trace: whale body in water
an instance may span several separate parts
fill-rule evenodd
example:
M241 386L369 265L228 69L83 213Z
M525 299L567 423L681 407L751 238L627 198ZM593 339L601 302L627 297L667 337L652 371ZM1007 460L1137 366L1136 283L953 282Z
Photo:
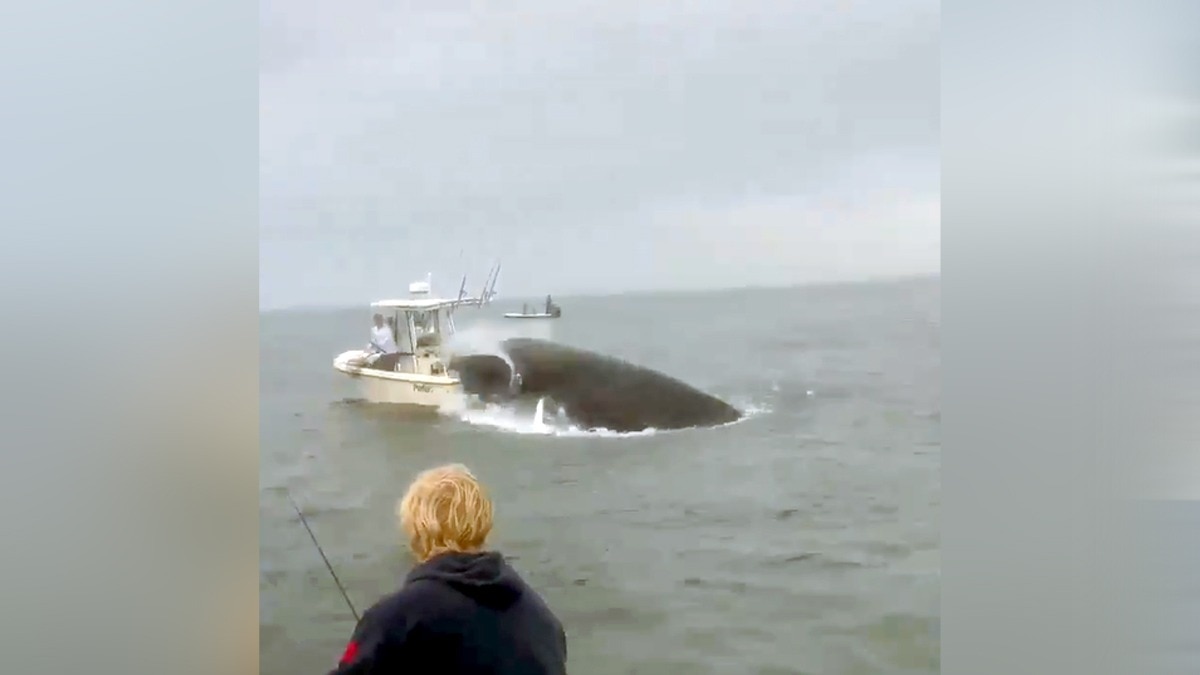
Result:
M718 425L740 420L741 413L729 404L668 375L613 357L548 341L528 338L512 338L501 343L508 360L493 354L466 354L453 357L448 367L459 374L465 392L489 401L544 398L556 404L572 422L584 428L629 432L652 428L665 430Z

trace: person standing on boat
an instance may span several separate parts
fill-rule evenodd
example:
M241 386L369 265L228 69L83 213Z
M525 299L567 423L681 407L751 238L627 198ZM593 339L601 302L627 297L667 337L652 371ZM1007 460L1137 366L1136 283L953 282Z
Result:
M493 524L493 505L480 483L464 465L452 464L421 472L397 506L397 516L417 564L408 574L401 589L379 601L364 613L332 675L376 674L381 675L422 672L445 674L566 675L567 644L563 626L539 595L510 567L501 554L484 549Z
M371 333L370 347L378 353L386 355L398 353L399 350L396 343L392 328L384 322L384 318L382 314L376 313L373 318L374 324Z

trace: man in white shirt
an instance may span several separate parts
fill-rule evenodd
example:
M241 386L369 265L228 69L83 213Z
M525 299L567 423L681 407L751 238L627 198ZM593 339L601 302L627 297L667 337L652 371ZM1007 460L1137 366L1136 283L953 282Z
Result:
M382 354L394 354L399 352L391 327L386 324L382 315L378 313L374 315L374 326L371 333L370 347L375 351Z

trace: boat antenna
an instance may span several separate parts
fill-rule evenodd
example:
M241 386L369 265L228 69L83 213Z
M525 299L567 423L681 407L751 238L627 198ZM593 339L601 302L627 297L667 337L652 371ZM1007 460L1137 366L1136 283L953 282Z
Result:
M351 601L345 588L338 577L309 524L302 511L296 503L289 492L287 492L287 497L318 551L326 567L329 572L356 622L362 621L360 616Z

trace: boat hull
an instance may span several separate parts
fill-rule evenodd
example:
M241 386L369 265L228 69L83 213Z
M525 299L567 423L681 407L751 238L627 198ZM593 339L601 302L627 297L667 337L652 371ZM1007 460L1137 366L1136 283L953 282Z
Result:
M554 319L559 318L559 315L542 313L535 314L505 313L503 318L512 319Z
M351 351L338 356L333 365L335 370L350 378L357 390L357 397L372 403L389 404L410 407L434 409L449 409L459 406L463 399L463 390L459 378L451 376L434 376L376 370L359 365L367 354L359 351Z

